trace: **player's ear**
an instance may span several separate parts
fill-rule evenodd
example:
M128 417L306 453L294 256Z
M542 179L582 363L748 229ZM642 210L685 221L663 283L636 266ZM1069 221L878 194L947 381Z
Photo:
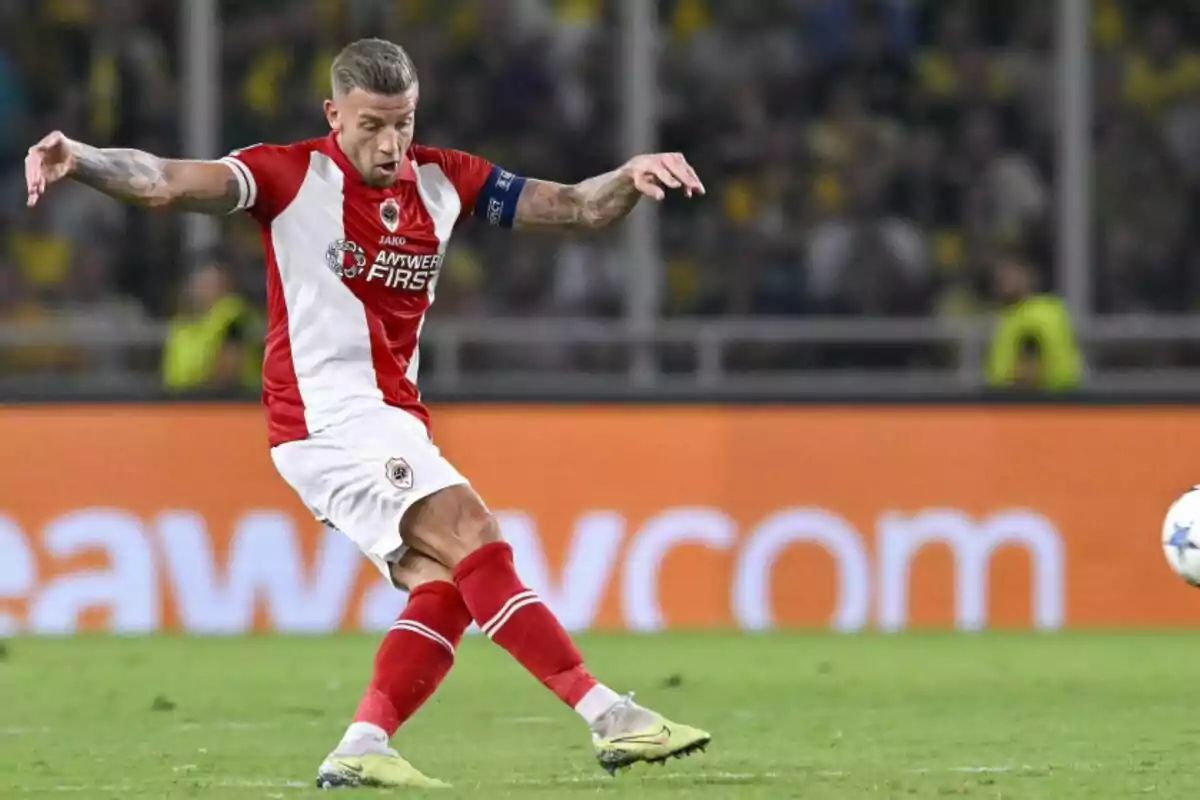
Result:
M341 133L342 128L342 121L336 104L330 99L326 99L323 106L326 117L331 130Z

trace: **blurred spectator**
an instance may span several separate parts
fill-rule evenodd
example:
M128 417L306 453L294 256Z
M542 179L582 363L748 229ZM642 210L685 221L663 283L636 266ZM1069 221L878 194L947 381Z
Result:
M812 155L821 166L828 168L839 168L868 159L879 164L880 169L890 170L902 140L900 128L894 120L871 110L856 83L842 78L832 92L828 113L814 122L810 129L809 145Z
M1057 109L1055 5L1041 0L661 0L658 91L661 147L685 152L709 184L710 195L697 203L670 199L660 207L664 315L977 315L999 301L992 264L1005 252L1022 252L1044 267L1047 290L1061 283L1054 251ZM319 108L333 55L346 41L365 35L392 36L411 50L422 76L421 142L472 150L525 174L571 182L612 168L631 154L619 151L621 61L612 0L221 0L222 148L324 134ZM1185 4L1093 0L1096 230L1093 302L1100 313L1188 312L1200 309L1200 148L1200 13ZM20 183L20 156L32 137L57 127L92 142L179 153L179 4L143 0L0 0L0 175L11 185ZM15 191L0 202L0 260L9 265L6 318L51 319L97 304L97 319L167 318L186 276L177 217L131 211L82 186L65 184L30 214ZM585 238L524 240L468 222L457 230L439 284L435 316L617 316L630 279L616 231ZM238 217L222 225L226 278L241 301L259 308L265 295L260 235L252 221ZM591 364L595 352L553 344L540 348L487 346L472 365L549 369ZM873 363L863 347L814 352L778 347L757 351L752 361L781 368ZM106 368L114 354L64 357L46 350L24 362L29 369ZM913 349L887 363L898 367L926 365L943 356Z
M1058 391L1078 388L1083 374L1082 360L1069 313L1059 297L1037 291L1037 279L1029 265L1011 255L1000 260L995 271L996 291L1002 305L987 364L987 382L991 387Z
M1162 113L1175 103L1200 89L1200 51L1184 45L1178 22L1168 10L1161 10L1153 13L1145 23L1145 33L1141 41L1132 47L1125 59L1125 78L1124 93L1127 101L1150 114Z
M1005 101L1009 98L1012 86L997 53L991 50L983 39L978 21L971 13L972 3L954 3L945 5L929 22L933 32L932 43L921 51L916 62L917 86L916 102L924 113L935 115L946 123L953 123L963 111L977 104ZM1022 3L1016 14L1029 13L1028 4Z
M179 310L171 322L163 354L163 381L167 389L178 392L199 391L226 391L257 387L260 381L261 356L257 342L261 334L260 327L247 303L231 289L225 267L212 255L199 261L189 276Z
M825 313L881 315L914 315L928 311L925 300L929 272L928 249L922 232L910 221L891 214L885 206L881 174L868 167L862 167L854 173L843 211L830 214L812 229L808 249L808 290L816 309Z
M984 235L990 239L1009 243L1028 241L1034 228L1046 219L1050 199L1047 188L1032 160L1026 154L1004 147L1000 140L999 123L994 113L979 111L970 115L964 123L962 154L962 183L981 194L980 202L984 211Z

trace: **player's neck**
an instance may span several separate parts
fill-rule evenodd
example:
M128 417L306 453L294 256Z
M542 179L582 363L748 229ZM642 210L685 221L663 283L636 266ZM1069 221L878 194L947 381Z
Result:
M367 176L362 171L355 162L350 152L346 150L342 143L342 136L340 131L335 131L332 135L332 140L343 169L343 171L354 177L363 185L370 186Z

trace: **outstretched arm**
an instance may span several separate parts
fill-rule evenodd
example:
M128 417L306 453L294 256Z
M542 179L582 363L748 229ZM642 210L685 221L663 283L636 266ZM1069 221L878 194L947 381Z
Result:
M70 139L56 131L30 149L25 163L29 206L33 206L52 183L67 178L76 180L124 202L146 207L211 214L226 214L236 208L244 190L233 168L222 162L165 159L139 150L125 149L100 149Z
M514 226L521 229L544 229L593 230L602 228L628 215L643 195L662 201L666 189L682 189L688 197L706 192L695 172L682 155L675 153L637 156L617 170L571 185L531 179L526 182L516 206Z
M101 149L79 144L74 154L76 166L70 177L123 201L148 207L220 215L230 213L238 203L240 195L239 182L231 167L221 162L164 159L139 150L123 149Z

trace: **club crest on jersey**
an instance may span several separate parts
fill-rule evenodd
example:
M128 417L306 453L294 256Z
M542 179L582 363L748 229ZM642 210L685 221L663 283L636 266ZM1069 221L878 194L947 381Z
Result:
M381 220L383 224L389 231L394 233L397 229L399 224L400 211L399 206L394 198L388 198L381 203L379 211Z
M367 259L366 254L362 247L353 241L340 239L329 245L326 254L327 265L334 274L343 279L351 279L356 277L364 271Z
M402 458L393 458L388 460L385 466L386 475L390 482L402 491L412 489L414 483L412 470L408 463Z

